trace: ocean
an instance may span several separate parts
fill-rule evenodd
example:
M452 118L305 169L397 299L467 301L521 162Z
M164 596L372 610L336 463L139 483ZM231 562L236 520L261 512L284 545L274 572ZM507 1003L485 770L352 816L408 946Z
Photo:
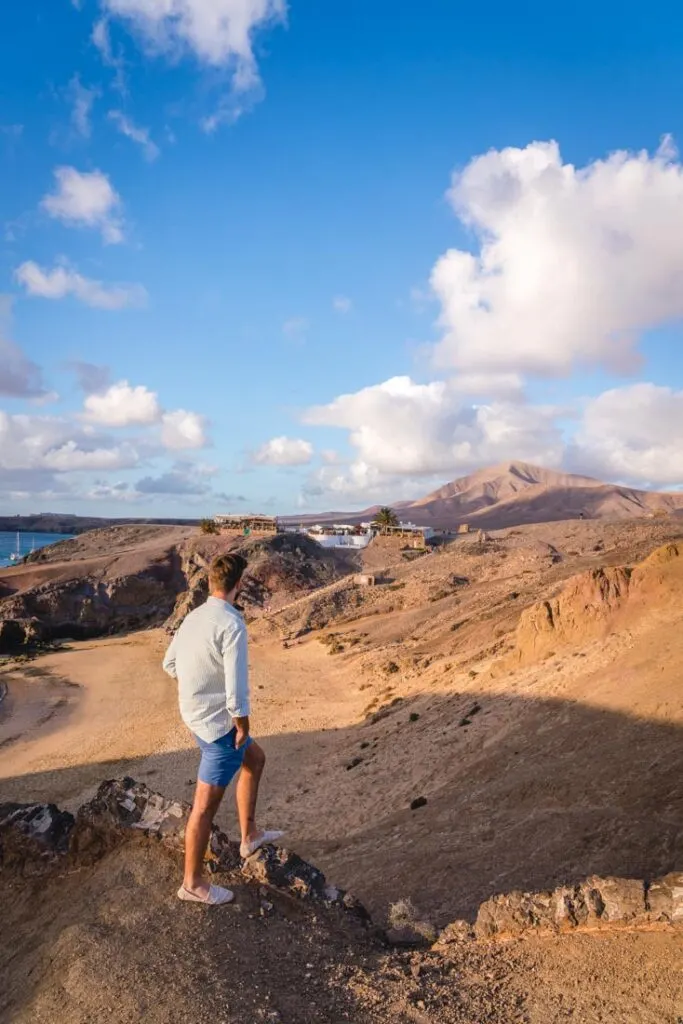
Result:
M19 540L19 553L24 556L30 553L33 547L38 549L65 539L69 539L70 535L65 535L53 533L38 533L21 532L18 534ZM11 566L10 555L17 551L17 532L0 532L0 567Z

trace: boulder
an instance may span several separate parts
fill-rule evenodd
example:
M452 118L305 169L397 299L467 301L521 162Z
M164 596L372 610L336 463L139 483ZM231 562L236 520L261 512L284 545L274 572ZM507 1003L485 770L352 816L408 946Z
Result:
M672 873L654 881L646 889L646 901L651 919L656 922L679 924L683 921L683 873Z
M610 925L647 925L653 920L646 899L646 887L642 881L629 879L590 877L580 884L560 887L552 891L529 893L516 892L492 897L480 906L474 928L476 938L511 937L530 931L558 933L575 929L592 929Z
M261 883L287 890L295 895L345 909L361 920L369 921L369 915L363 906L350 894L328 883L323 873L305 861L296 854L285 849L272 846L265 846L243 862L242 872L245 876Z
M24 804L6 803L0 805L0 867L4 870L10 870L22 875L36 874L67 856L71 836L75 823L74 817L67 812L62 811L53 804Z
M168 847L179 851L183 849L185 829L191 806L183 801L169 800L128 776L120 780L105 781L100 786L95 797L78 810L70 847L71 856L87 860L96 859L118 844L125 835L142 834L150 838L163 841ZM214 825L210 841L209 857L215 870L231 870L239 867L239 844L232 842Z

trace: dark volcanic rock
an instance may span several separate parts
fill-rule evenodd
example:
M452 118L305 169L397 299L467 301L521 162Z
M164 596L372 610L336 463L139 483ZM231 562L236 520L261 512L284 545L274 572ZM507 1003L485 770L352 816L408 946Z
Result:
M35 642L42 638L42 630L38 619L0 619L0 654L8 653L23 645Z
M323 873L295 854L285 849L267 846L259 850L242 864L242 873L246 876L262 883L285 889L296 895L344 908L362 920L369 921L369 915L363 906L350 894L328 883Z
M51 805L0 805L0 865L23 874L34 872L44 865L61 860L74 864L92 863L124 841L140 834L181 852L190 804L168 799L130 778L102 782L94 798L80 807L75 818ZM240 869L247 878L288 892L292 895L342 909L362 921L370 921L367 912L353 896L327 883L324 874L294 853L267 845L242 864L238 845L214 825L208 856L213 870L234 871Z
M66 856L75 822L73 815L58 809L54 804L23 804L8 803L0 805L0 867L22 874L32 874Z

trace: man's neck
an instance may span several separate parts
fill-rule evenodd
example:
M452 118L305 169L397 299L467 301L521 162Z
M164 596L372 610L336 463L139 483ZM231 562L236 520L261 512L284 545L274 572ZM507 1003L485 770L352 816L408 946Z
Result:
M227 594L223 591L214 591L209 595L213 598L223 601L228 604L233 605L233 601L230 595Z

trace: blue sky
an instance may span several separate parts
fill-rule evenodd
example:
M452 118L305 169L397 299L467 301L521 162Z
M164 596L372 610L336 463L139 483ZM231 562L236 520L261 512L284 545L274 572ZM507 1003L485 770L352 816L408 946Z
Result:
M472 469L517 458L643 486L678 487L683 483L683 365L680 324L683 308L683 173L674 143L682 136L683 14L671 5L573 4L571 11L493 3L478 10L462 4L290 0L36 0L7 10L0 39L2 192L0 383L0 507L4 512L50 510L127 515L196 515L224 510L349 508L418 495Z

